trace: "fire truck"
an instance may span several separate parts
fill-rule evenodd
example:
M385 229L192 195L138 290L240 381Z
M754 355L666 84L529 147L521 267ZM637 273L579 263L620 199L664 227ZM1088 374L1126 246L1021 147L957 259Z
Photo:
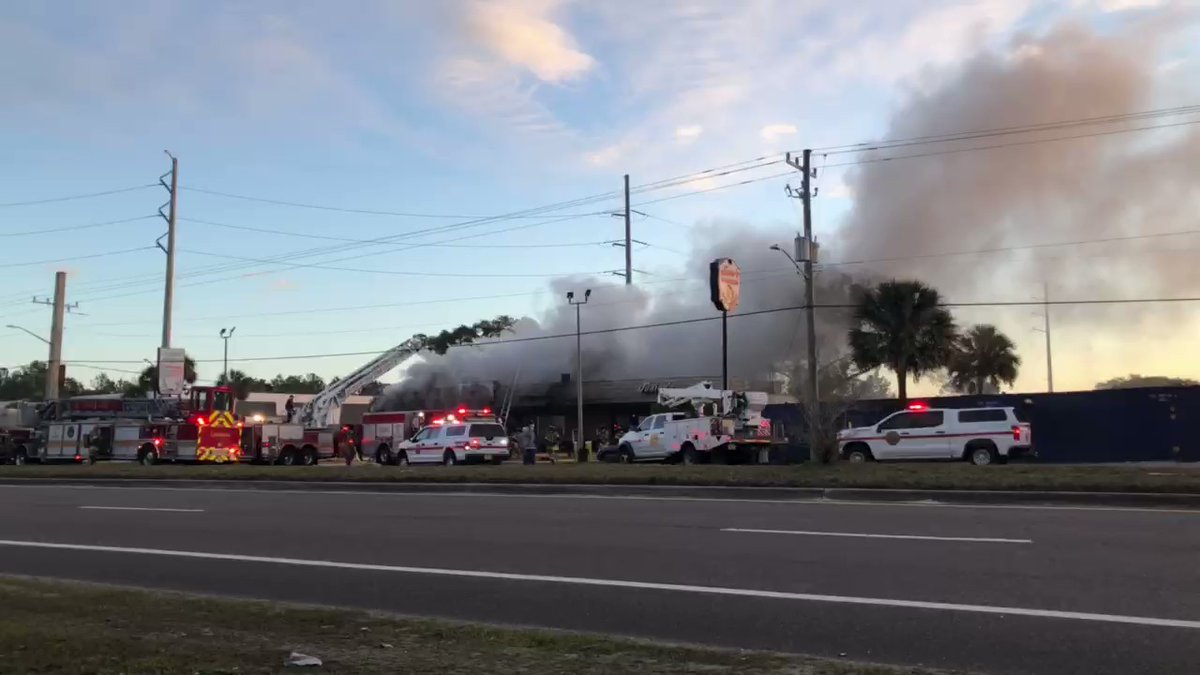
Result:
M186 398L137 399L116 395L84 396L53 401L36 410L32 425L7 429L14 462L94 462L100 460L137 461L148 465L163 461L194 462L236 462L240 455L240 427L231 410L233 397L228 387L192 387Z
M241 444L244 455L253 461L286 465L313 465L344 452L350 457L360 445L356 438L359 434L353 425L331 425L333 411L344 403L346 399L377 379L420 350L424 346L420 340L414 338L392 348L346 376L329 385L299 410L296 422L276 423L252 423L243 430ZM403 427L406 420L400 418L398 427ZM401 440L407 438L401 430Z

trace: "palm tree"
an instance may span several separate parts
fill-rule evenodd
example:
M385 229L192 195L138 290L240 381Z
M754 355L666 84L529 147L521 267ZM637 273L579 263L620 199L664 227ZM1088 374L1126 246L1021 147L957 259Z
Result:
M985 392L986 384L997 390L1002 383L1012 385L1017 377L1021 359L1016 353L1014 343L992 325L979 323L956 340L953 352L947 366L950 376L950 387L963 393L980 394Z
M216 383L220 386L229 386L237 400L246 400L251 392L258 388L265 387L265 383L239 370L233 369L228 371L228 378L224 373L219 376Z
M956 331L951 314L941 304L939 292L919 281L900 281L892 280L862 291L852 315L852 327L848 335L853 361L858 369L865 371L884 366L896 373L899 398L906 401L908 375L919 376L946 366L955 340Z

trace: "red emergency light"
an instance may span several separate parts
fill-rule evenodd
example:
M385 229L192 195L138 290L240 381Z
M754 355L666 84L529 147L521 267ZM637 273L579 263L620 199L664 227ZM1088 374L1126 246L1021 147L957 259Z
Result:
M468 411L465 407L461 407L457 409L457 413L460 415L466 415Z
M906 408L910 411L917 412L921 412L928 411L929 407L927 403L919 402L910 403Z

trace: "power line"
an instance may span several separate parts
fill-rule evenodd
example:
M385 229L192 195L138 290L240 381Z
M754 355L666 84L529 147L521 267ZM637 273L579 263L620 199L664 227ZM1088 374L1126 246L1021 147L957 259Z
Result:
M0 203L0 208L26 206L69 201L99 197L130 192L157 186L153 183L98 192L72 195L34 200L3 203Z
M573 338L577 335L604 335L631 331L719 321L722 317L718 315L609 328L566 333L539 335L495 340L455 346L451 348L476 348L568 338ZM1184 297L1180 298L1153 298L1058 300L1048 301L1042 300L941 303L942 307L1012 307L1073 305L1074 306L1200 302L1200 297ZM256 362L377 355L385 350L380 350L259 357L247 357L231 358L229 362ZM808 309L806 304L760 310L741 312L729 316L730 319L739 319ZM848 303L818 303L811 306L817 309L853 309L856 305ZM71 363L89 363L96 364L119 363L141 363L133 360L104 360L82 359ZM196 359L196 363L218 363L223 359Z
M257 263L281 265L293 268L305 268L387 275L430 277L435 278L545 278L569 276L573 273L474 273L470 272L458 273L399 270L383 270L342 267L311 263L294 263L208 252L186 249L180 251L195 255L201 255ZM583 272L573 274L596 275L604 272Z
M231 229L301 238L357 243L374 243L369 240L302 233L284 230L236 225L194 218L181 217L179 220ZM609 241L591 241L583 242L517 244L488 244L468 245L446 244L425 244L429 247L460 248L552 248L585 247L607 244ZM483 236L490 233L482 233L478 236Z
M156 216L148 215L108 221L53 228L32 230L16 232L8 232L0 233L0 237L9 237L47 234L68 231L73 231L139 221L149 219L156 218Z
M150 246L144 246L133 248L106 252L79 256L23 262L19 263L12 263L0 264L0 268L11 268L18 267L35 266L43 264L63 262L106 257L125 254L133 252L148 250L152 250L156 247Z
M1188 105L1085 118L1076 118L1051 122L1009 126L980 130L955 132L876 141L866 141L836 146L813 148L813 152L828 154L836 154L884 149L907 146L1024 133L1126 121L1190 114L1200 112L1200 105Z
M299 208L366 215L390 216L397 217L437 219L479 219L491 217L484 215L471 215L396 211L364 209L316 204L259 197L194 187L184 186L182 190L241 200ZM572 214L578 216L601 215L596 213ZM539 216L514 216L514 218L535 218Z

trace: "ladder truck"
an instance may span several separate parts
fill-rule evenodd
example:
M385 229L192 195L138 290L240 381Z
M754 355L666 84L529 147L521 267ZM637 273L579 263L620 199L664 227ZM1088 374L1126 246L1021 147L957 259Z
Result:
M686 464L709 462L765 463L769 461L771 449L785 445L786 441L761 414L769 400L766 393L714 389L710 382L704 381L687 388L659 388L657 398L658 405L668 408L690 407L688 411L659 413L645 418L638 427L624 434L618 442L619 461L630 462L649 460L676 460Z
M162 461L185 462L237 462L241 454L239 424L232 413L232 393L228 387L191 387L186 398L134 398L117 395L78 396L50 402L30 411L28 424L2 430L13 463L94 462L99 460L136 461L143 464L153 464Z
M332 412L350 397L418 352L424 345L423 337L417 336L383 353L343 378L329 385L298 411L296 422L256 424L247 428L242 447L248 455L261 462L289 465L316 465L320 460L335 457L340 445L344 443L353 448L356 442L354 433L346 427L336 430L330 426Z

